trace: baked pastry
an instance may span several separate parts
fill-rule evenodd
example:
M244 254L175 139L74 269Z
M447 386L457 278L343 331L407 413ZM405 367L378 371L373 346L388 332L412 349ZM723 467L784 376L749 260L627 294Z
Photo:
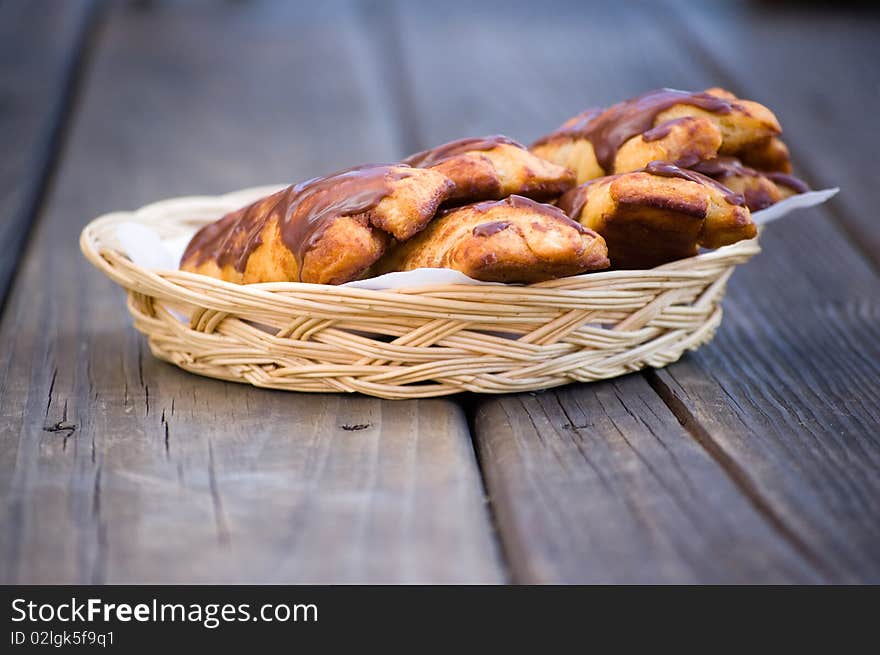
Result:
M482 281L531 283L608 267L607 248L601 236L572 220L556 207L514 195L503 200L481 202L444 211L422 232L409 241L394 248L378 263L375 273L410 270L422 267L452 268Z
M455 190L449 199L461 203L470 203L483 200L497 200L513 194L529 197L538 200L549 200L558 196L575 185L574 174L568 169L534 155L521 144L501 135L494 135L485 137L461 139L410 156L402 162L413 167L428 168L442 173L455 182Z
M229 214L197 232L186 249L181 261L181 269L237 283L296 281L329 284L339 284L359 278L384 252L393 239L405 241L423 229L455 189L453 182L440 172L397 165L366 165L294 185Z
M739 99L723 89L713 88L699 94L669 89L659 89L617 104L604 111L592 109L575 116L557 130L535 142L530 149L537 155L573 170L579 184L601 176L637 170L656 160L665 161L687 167L699 161L727 154L733 155L763 143L765 148L781 130L777 119L769 109L755 102Z
M789 150L785 143L778 137L770 137L740 149L737 154L738 159L745 165L761 171L777 172L790 174L792 169Z
M735 157L720 156L713 159L698 163L692 166L693 170L715 179L733 191L742 195L750 211L759 211L789 196L808 191L809 187L801 180L787 173L760 171L745 165Z
M605 238L612 266L622 269L641 269L696 255L699 247L715 248L756 236L756 230L744 197L705 175L667 163L658 161L649 163L644 170L599 178L587 182L564 194L557 205L568 215Z
M791 175L791 160L778 121L768 108L718 88L696 93L667 89L655 90L604 109L587 109L528 148L502 135L461 139L412 155L397 165L366 165L292 186L227 215L196 233L181 259L181 269L239 283L286 281L339 284L372 274L434 266L456 269L483 281L534 282L608 267L609 261L617 268L644 268L695 255L700 247L714 248L756 236L750 210L760 210L790 195L808 190L804 183ZM556 201L557 208L536 201Z

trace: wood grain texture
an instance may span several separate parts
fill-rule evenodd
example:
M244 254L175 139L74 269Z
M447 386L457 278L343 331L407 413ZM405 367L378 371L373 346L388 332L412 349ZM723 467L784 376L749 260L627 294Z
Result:
M272 392L199 378L153 359L129 324L122 294L86 264L75 247L82 224L100 212L179 194L217 192L250 185L302 178L390 153L394 126L388 122L355 13L287 4L229 3L211 8L178 4L114 8L105 26L57 185L25 259L0 329L0 523L0 581L21 582L495 582L503 579L462 409L449 400L394 402L355 397Z
M880 451L880 278L863 252L872 253L877 226L854 228L865 238L857 249L841 229L841 216L852 226L863 225L862 217L871 216L878 197L870 172L871 144L866 135L872 133L878 99L867 90L877 85L878 71L864 67L877 43L869 44L864 31L877 18L809 11L796 13L766 9L760 15L724 4L717 13L687 6L681 20L695 20L695 34L717 33L710 46L720 66L733 72L719 82L777 108L798 165L808 167L814 184L841 184L843 191L830 208L804 212L769 226L762 238L763 254L736 274L729 292L724 327L712 345L657 374L653 386L668 399L683 422L696 425L710 437L709 447L747 490L772 508L770 517L792 535L833 580L855 582L880 581Z
M91 0L74 0L63 4L36 0L32 2L7 2L0 5L0 177L0 244L0 311L3 306L22 249L62 146L63 134L75 95L78 74L87 50L88 37L97 21L96 3Z
M605 104L659 85L697 88L722 83L779 109L790 143L815 182L860 175L855 163L868 161L874 102L862 63L839 73L850 54L831 54L819 21L779 34L788 22L722 5L704 9L594 3L446 3L438 7L374 3L307 8L288 3L230 3L212 7L144 3L114 9L101 38L56 187L20 270L0 332L0 582L184 582L501 581L506 575L493 537L465 417L456 401L387 402L356 397L294 395L198 379L154 360L129 325L119 292L81 260L75 245L78 230L92 215L173 195L220 192L249 185L301 178L366 161L386 161L451 138L502 131L527 142L589 104ZM732 278L723 327L713 343L663 371L533 395L472 400L475 440L513 581L757 582L880 581L878 398L878 276L860 252L873 253L870 231L858 250L851 244L877 199L870 179L860 183L829 211L813 210L770 226L761 239L765 252ZM810 61L839 92L812 91L801 75L787 91L787 71L812 45L833 62ZM835 15L826 17L838 43L851 41L870 54L869 31ZM848 124L839 120L847 97L857 98Z
M725 83L750 96L769 101L782 122L799 173L817 188L839 186L844 190L830 207L837 224L848 234L855 247L870 258L876 270L880 270L880 223L876 219L876 209L880 204L880 188L877 183L876 151L880 129L876 118L880 115L880 37L880 13L866 6L840 6L818 3L794 5L782 3L688 3L672 2L669 13L678 17L669 28L681 30L681 37L701 53L700 60L723 71Z
M670 411L639 374L613 381L568 387L552 392L516 395L479 403L475 426L488 487L515 581L534 583L655 584L676 583L817 582L823 577L763 520L715 461L687 434Z
M716 463L697 475L704 508L694 543L714 532L723 533L723 511L713 506L711 494L730 487L712 480L725 476L736 488L728 497L748 503L763 520L743 520L737 534L754 547L746 552L723 540L714 553L725 561L729 579L761 580L789 559L765 559L763 573L751 561L772 551L777 538L785 541L821 580L875 581L880 544L877 533L877 352L878 281L867 262L840 231L827 210L815 210L773 224L761 238L765 253L736 273L730 286L725 319L716 341L668 369L645 377L689 432L659 430L668 440L692 440ZM528 141L584 107L605 104L655 87L703 88L732 81L723 74L734 53L716 63L680 33L681 17L649 6L614 8L568 3L525 5L504 3L426 17L404 10L409 66L428 145L456 136L501 131ZM583 464L566 473L553 450L574 448L562 414L542 408L570 395L592 410L588 435L611 451L615 434L595 427L609 421L595 397L606 392L601 384L546 393L555 400L489 399L479 403L477 417L516 415L520 423L496 432L492 419L477 421L477 439L502 537L517 579L595 579L598 570L609 579L623 579L634 570L650 578L712 579L711 549L683 554L672 548L645 555L658 534L675 534L682 529L670 508L685 484L668 459L638 460L635 439L629 460L606 458L605 476L651 467L665 480L668 493L633 493L640 503L595 510L601 526L634 524L636 514L650 517L652 527L623 536L607 529L597 533L569 525L588 516L597 495L614 495L594 480L595 491L582 479L599 476ZM785 85L778 79L761 80L760 60L748 60L751 86L732 90L759 97L773 107L786 103ZM788 120L795 106L781 111L794 152L814 152L823 125ZM742 59L752 47L747 38L750 26L722 22L705 29L708 53L723 29ZM869 124L855 124L840 151L864 161ZM807 48L794 29L773 38L778 47ZM554 514L543 530L528 531L527 526L545 511ZM658 423L643 407L624 403L645 424ZM844 101L854 83L850 73L835 93ZM792 58L779 55L775 64L790 70ZM754 527L771 525L774 537ZM521 425L526 415L536 423ZM532 473L524 483L521 471Z
M752 488L773 504L775 513L840 581L878 581L880 561L880 438L880 396L876 382L880 373L880 288L876 275L817 211L796 218L799 229L768 229L763 244L765 251L755 263L739 272L729 292L724 327L710 346L657 373L658 389L681 403L679 417L684 421L696 420L708 433L734 470L741 471ZM821 243L823 267L811 270L803 254L814 252Z
M787 535L781 533L716 460L688 433L640 375L618 381L574 386L541 394L476 400L476 437L489 492L514 579L527 582L564 581L619 582L822 580L824 575ZM403 8L403 29L417 105L426 131L425 146L456 136L502 131L527 142L588 105L608 103L661 85L709 86L709 73L695 68L685 53L671 49L665 34L654 29L653 13L559 2L546 5L481 5L480 12L462 4L428 16ZM453 41L468 47L449 48Z

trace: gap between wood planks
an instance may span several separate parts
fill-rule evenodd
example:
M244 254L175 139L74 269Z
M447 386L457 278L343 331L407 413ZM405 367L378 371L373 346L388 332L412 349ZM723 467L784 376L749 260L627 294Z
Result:
M399 36L400 22L395 3L372 0L361 0L357 5L356 19L362 22L366 32L378 37L365 40L373 55L370 60L376 63L376 75L390 90L390 98L385 107L389 113L397 136L398 156L403 157L432 146L425 141L424 131L419 120L414 94L410 80L411 73L405 66L404 49ZM474 425L476 396L467 393L456 395L455 400L462 408L466 418L472 452L478 468L480 484L493 539L498 552L498 559L504 584L515 582L510 555L499 528L498 517L487 484L485 469L476 440L476 433Z
M655 371L648 369L640 373L653 391L697 444L720 467L724 474L779 537L815 567L817 571L829 577L832 569L782 517L774 508L773 502L761 493L748 474L723 448L711 435L709 431L660 378ZM372 39L376 52L375 62L386 69L378 73L391 90L392 100L390 110L393 115L403 156L436 144L426 143L415 109L416 103L402 54L402 47L395 28L401 23L393 2L376 9L373 3L366 0L361 4L362 16L368 29L375 29L383 38ZM497 509L489 492L486 469L480 455L474 423L477 402L474 396L467 394L458 398L466 414L475 456L479 469L490 518L508 579L513 576L510 554L499 529ZM681 35L686 46L700 55L700 59L719 84L738 88L731 75L703 43L697 41L684 25L657 8L652 6L651 11L664 23ZM806 179L815 186L816 175L806 166ZM848 225L837 209L833 210L841 225ZM875 264L867 252L860 247L858 253ZM858 245L851 231L846 229L847 238Z
M0 317L4 314L7 300L18 276L18 269L54 180L73 122L73 117L79 104L80 92L99 39L100 30L106 16L106 3L102 0L88 0L88 5L76 30L76 34L69 58L61 75L61 84L39 140L39 152L22 184L25 188L22 201L11 217L13 241L7 245L13 254L8 263L9 271L0 270Z
M95 1L91 4L88 16L83 25L60 96L58 107L51 120L51 135L47 142L46 155L39 160L44 164L36 180L23 224L25 241L30 230L35 224L61 155L77 104L79 89L87 71L105 13L105 3ZM371 2L359 5L364 22L369 29L377 31L382 38L374 39L377 65L383 67L378 73L392 91L389 109L397 126L401 155L432 145L422 142L422 132L417 115L408 73L405 66L396 29L398 22L393 8L383 4L376 8ZM773 510L771 504L754 489L748 478L711 438L706 430L651 370L642 374L660 398L694 439L721 467L732 481L781 536L816 564L816 559L796 533L783 523ZM472 445L480 471L484 494L487 493L484 469L475 443L473 397L466 396L459 399L468 416ZM730 76L701 44L694 41L692 35L682 34L688 37L687 43L703 55L703 60L720 81L730 81ZM506 578L510 580L509 561L504 545L496 528L495 535L506 571ZM497 519L492 502L488 502L488 513L494 525ZM168 441L168 427L166 423L165 428L166 448ZM676 24L675 28L686 34L686 29ZM96 489L100 483L100 471L96 479ZM864 255L856 240L853 245ZM0 303L6 301L4 292Z
M833 578L833 570L809 545L796 531L788 525L773 507L771 502L762 495L746 470L724 451L723 447L713 439L709 431L704 427L687 407L661 379L653 368L640 372L649 385L660 398L685 430L710 456L746 498L752 506L773 528L778 534L821 573L829 578Z
M641 373L667 406L679 422L719 465L754 507L783 538L821 572L832 577L833 567L822 559L796 531L784 521L771 502L758 489L747 472L721 446L655 370L651 369ZM702 66L707 69L718 84L737 93L749 94L752 90L739 79L739 75L724 64L723 60L705 39L694 18L690 16L683 6L669 0L664 0L661 6L650 4L650 10L661 24L696 55ZM880 273L880 260L859 236L859 229L837 203L829 203L824 207L831 215L849 245L872 271ZM819 176L811 159L802 152L797 142L789 142L799 173L812 188L819 188Z

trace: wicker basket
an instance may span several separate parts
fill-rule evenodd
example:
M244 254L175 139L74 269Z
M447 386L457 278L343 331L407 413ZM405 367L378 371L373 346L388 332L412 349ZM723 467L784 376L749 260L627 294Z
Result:
M649 270L601 272L526 286L477 286L460 284L380 291L303 283L237 285L177 270L151 271L137 265L120 253L115 231L121 222L146 223L165 239L182 235L274 190L263 186L217 197L190 197L157 202L134 212L118 212L95 219L84 228L79 245L89 261L126 289L135 327L147 336L153 355L201 375L279 389L315 392L356 392L391 399L441 396L463 391L498 393L538 390L568 383L610 378L649 366L662 367L710 340L722 317L720 301L733 269L760 251L755 239Z

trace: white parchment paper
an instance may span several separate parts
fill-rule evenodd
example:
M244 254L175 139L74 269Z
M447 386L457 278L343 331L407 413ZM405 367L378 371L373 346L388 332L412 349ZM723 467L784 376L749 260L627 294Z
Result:
M173 270L178 268L182 254L194 233L181 235L172 239L162 239L158 233L143 223L123 222L117 229L117 237L123 252L137 265L154 270ZM450 284L464 284L485 285L500 284L475 280L458 271L438 268L424 268L411 271L390 273L372 278L351 282L345 285L362 289L381 290ZM824 203L840 190L835 188L807 192L787 198L766 209L752 213L755 224L763 225L780 218L795 210L811 207Z

